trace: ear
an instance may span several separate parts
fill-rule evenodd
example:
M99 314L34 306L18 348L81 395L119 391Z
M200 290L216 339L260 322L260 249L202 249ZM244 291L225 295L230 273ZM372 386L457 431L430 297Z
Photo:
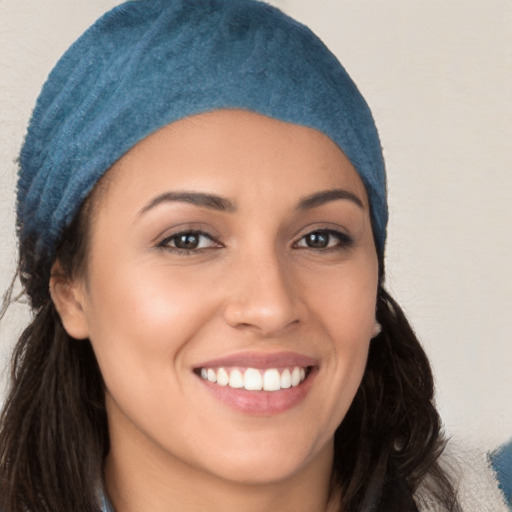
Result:
M60 262L56 261L52 266L49 284L49 289L52 300L60 317L64 327L68 335L76 339L85 339L89 337L89 332L87 320L83 306L83 290L81 285L69 278L62 269Z

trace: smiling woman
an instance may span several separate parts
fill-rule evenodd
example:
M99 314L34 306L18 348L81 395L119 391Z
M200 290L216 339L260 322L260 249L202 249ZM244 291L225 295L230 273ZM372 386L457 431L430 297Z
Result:
M308 29L265 4L249 0L141 0L124 4L104 16L71 47L52 72L37 103L21 153L18 187L18 232L20 240L20 275L34 310L34 319L22 335L15 350L12 387L3 413L0 435L0 502L4 511L240 511L460 511L452 485L438 460L444 448L428 360L399 307L384 289L384 251L387 217L385 174L378 135L367 105L339 62Z
M90 339L105 385L110 431L110 449L105 468L111 498L121 510L141 509L147 498L134 507L123 490L127 483L135 491L135 466L149 475L158 467L171 474L198 473L180 488L181 502L190 507L200 499L191 489L217 478L246 485L286 481L270 503L295 501L282 489L307 488L312 510L326 489L310 478L313 467L328 475L332 463L333 435L353 400L363 374L375 320L378 267L365 189L354 168L328 137L309 128L285 123L253 113L229 110L203 114L175 122L143 140L109 170L106 192L100 181L84 274L73 281L55 268L49 286L66 330L74 339Z

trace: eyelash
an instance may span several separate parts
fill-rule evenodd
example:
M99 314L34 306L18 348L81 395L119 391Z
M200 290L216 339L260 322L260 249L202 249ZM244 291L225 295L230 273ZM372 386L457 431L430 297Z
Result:
M223 246L208 233L198 230L186 230L172 234L157 244L159 248L166 249L176 253L186 255L199 252L206 249L213 248L219 248ZM196 237L199 238L198 247L188 248L172 246L171 243L176 243L180 237ZM201 243L200 238L208 239L212 245L207 247L200 247Z
M168 236L158 243L158 247L164 249L183 255L188 255L212 248L219 248L223 247L221 243L207 233L199 230L185 230ZM353 245L354 241L352 237L343 232L331 229L317 229L307 233L294 243L293 247L299 249L309 249L317 251L333 251L347 249ZM172 243L176 244L180 237L196 237L197 241L197 246L190 248L172 246ZM326 243L326 247L310 247L305 240L308 236L318 241L325 237ZM201 237L210 241L208 247L201 247ZM336 239L336 243L331 246L332 238ZM304 245L299 244L304 240Z
M310 249L318 251L333 251L347 249L351 247L354 243L354 239L346 233L332 229L318 229L309 232L302 236L294 245L296 247L302 249ZM300 241L305 241L306 237L315 237L319 238L323 237L327 237L327 247L312 247L307 245L299 246ZM337 240L336 244L330 246L331 242L333 238Z

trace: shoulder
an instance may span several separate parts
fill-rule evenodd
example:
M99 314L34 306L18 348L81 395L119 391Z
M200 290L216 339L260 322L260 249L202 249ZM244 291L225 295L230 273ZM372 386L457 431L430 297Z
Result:
M511 440L490 454L490 460L492 468L494 469L499 486L505 497L507 504L512 512L512 438Z
M468 443L451 440L439 461L443 469L451 480L457 491L457 497L463 512L511 512L504 500L503 494L499 487L497 474L489 458L488 451L480 447L468 446ZM437 505L429 499L429 482L427 478L418 491L417 496L418 505L421 512L441 512Z

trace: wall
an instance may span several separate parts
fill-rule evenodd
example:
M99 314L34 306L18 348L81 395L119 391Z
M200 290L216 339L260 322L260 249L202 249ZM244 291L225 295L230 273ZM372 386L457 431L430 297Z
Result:
M512 30L512 3L507 0L471 1L441 0L274 0L275 4L312 27L346 66L370 104L379 126L388 169L391 216L387 257L388 287L405 309L431 358L437 380L439 405L449 432L492 445L512 435L512 336L510 332L512 305L512 201ZM34 100L48 71L67 46L102 12L119 2L109 0L0 0L0 236L0 289L6 289L15 266L14 217L14 187L16 167L14 162ZM27 319L23 306L14 306L0 327L0 358L7 359L13 337Z

